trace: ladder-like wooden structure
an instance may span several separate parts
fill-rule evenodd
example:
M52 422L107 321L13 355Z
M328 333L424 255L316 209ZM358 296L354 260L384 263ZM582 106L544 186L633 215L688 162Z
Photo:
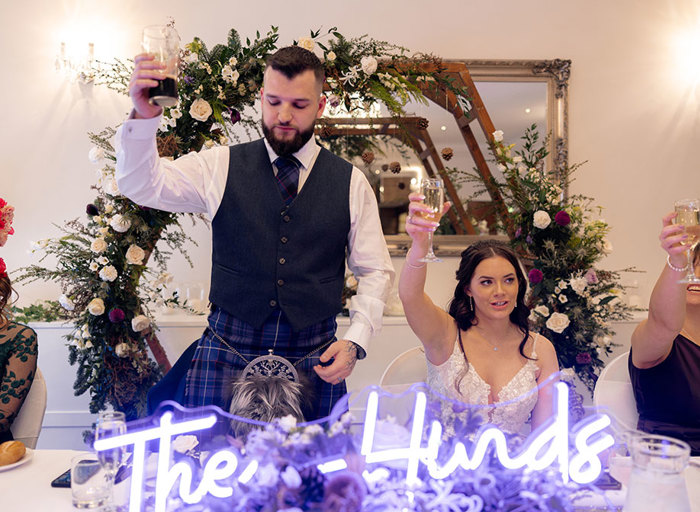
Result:
M475 136L473 126L481 129L488 141L493 145L495 128L468 70L464 62L443 62L437 63L427 62L420 66L422 71L428 72L441 80L421 81L416 83L426 98L452 114L489 194L498 218L502 221L508 235L512 238L514 234L514 228L501 193L493 183L493 178L486 159ZM421 160L429 176L439 175L444 181L447 195L453 205L448 215L457 234L477 234L447 172L446 167L425 126L417 116L397 118L325 118L318 120L317 127L326 127L337 130L341 135L391 135L413 149ZM466 97L458 98L452 89L465 91ZM453 85L451 89L438 85L449 81ZM394 65L399 72L403 69L400 63Z

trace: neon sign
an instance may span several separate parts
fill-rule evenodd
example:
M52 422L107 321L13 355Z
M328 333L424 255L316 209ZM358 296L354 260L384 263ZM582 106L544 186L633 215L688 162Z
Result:
M429 426L426 445L422 443L424 429L427 398L423 391L416 392L409 446L375 451L374 442L378 417L379 394L375 391L369 392L360 452L369 464L402 461L407 462L406 481L410 486L419 483L418 472L420 464L424 464L433 479L445 479L459 468L472 471L482 465L491 446L501 465L510 469L525 468L539 470L552 466L558 467L564 481L571 480L580 484L590 483L598 477L602 469L598 455L614 444L614 439L606 430L612 422L606 414L595 414L576 424L570 433L568 411L568 386L558 381L555 385L553 416L543 425L532 433L516 454L509 453L505 434L496 427L488 425L478 431L469 449L461 441L454 444L452 454L442 466L437 463L443 428L439 421L433 421ZM192 468L183 462L171 464L171 441L174 436L209 429L216 423L216 414L173 424L171 411L160 416L160 426L96 441L95 449L99 451L130 445L134 446L129 512L140 512L142 503L146 442L159 439L159 447L155 491L155 512L165 512L167 498L176 485L181 499L188 504L199 503L207 494L218 499L233 496L233 477L241 483L248 483L258 471L258 462L254 460L245 461L240 453L233 448L221 450L210 455L203 469L202 477L196 488L192 488ZM348 467L343 459L339 458L318 465L319 470L325 473L341 470ZM368 482L387 477L387 468L380 467L362 474ZM570 435L575 449L570 455ZM243 463L248 464L238 472Z

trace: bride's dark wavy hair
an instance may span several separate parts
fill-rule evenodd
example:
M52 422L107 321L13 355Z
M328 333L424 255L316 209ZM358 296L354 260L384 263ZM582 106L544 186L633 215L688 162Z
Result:
M502 242L494 240L483 240L469 246L462 252L460 265L456 273L457 283L454 295L450 303L448 312L455 320L460 330L466 331L478 322L476 318L474 309L470 306L470 299L467 292L477 266L486 259L496 256L502 257L512 264L515 270L518 286L516 306L510 315L510 321L517 326L523 334L523 338L519 346L519 350L522 356L528 359L532 359L524 354L524 348L529 336L529 318L530 310L526 305L524 299L527 288L527 282L516 254L509 246Z

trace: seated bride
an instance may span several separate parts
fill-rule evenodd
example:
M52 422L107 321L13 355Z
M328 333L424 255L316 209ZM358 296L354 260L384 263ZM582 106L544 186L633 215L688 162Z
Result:
M480 407L475 408L486 422L497 426L506 433L519 433L530 418L532 430L536 428L552 415L553 375L559 371L554 347L546 337L530 332L528 326L529 310L524 302L527 283L515 254L505 243L489 240L480 241L463 251L457 275L458 283L448 312L435 305L424 291L427 270L426 263L420 261L427 252L429 244L428 235L438 224L424 218L419 213L428 210L419 194L411 194L406 232L412 237L412 246L406 257L399 283L399 293L409 325L424 345L428 368L428 385L441 395ZM445 203L445 213L450 206Z

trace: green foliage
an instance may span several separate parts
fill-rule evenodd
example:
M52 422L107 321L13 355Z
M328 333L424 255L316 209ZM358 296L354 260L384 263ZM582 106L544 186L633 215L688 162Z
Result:
M562 191L571 181L571 176L581 165L574 165L557 177L545 170L547 140L541 140L534 124L523 136L523 150L512 152L514 145L504 146L500 132L493 147L504 181L492 178L491 182L502 194L516 231L512 244L528 267L530 283L529 305L533 308L531 319L534 328L553 341L561 368L572 368L592 392L599 370L605 365L601 357L612 352L611 337L614 333L610 325L611 321L629 319L629 308L621 299L620 273L633 270L612 271L600 270L597 265L610 248L606 238L610 230L609 225L597 217L601 209L593 206L593 199L580 195L565 197ZM462 174L462 179L483 185L476 195L485 194L486 187L482 177L476 172Z
M11 309L14 321L26 324L30 322L51 322L69 319L66 312L57 301L51 301L47 300L36 303L26 307L19 307L13 306Z

